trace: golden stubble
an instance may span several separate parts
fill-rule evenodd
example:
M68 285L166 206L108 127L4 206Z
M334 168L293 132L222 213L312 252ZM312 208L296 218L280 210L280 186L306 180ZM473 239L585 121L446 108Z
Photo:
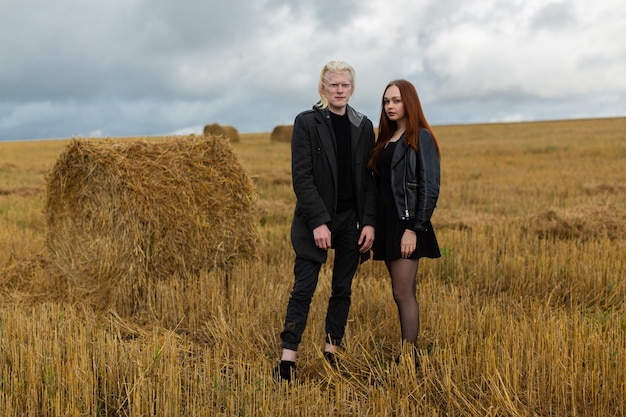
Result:
M321 352L331 267L324 265L298 359L298 384L275 386L270 374L279 357L279 335L292 282L293 255L288 237L294 199L291 187L289 143L270 140L270 133L242 134L233 148L259 194L257 203L258 258L237 263L227 271L216 269L190 276L162 279L141 297L149 307L134 315L111 308L102 310L77 300L70 279L52 270L46 248L45 179L69 140L0 143L0 380L2 384L0 403L6 415L299 415L605 416L626 414L626 289L624 284L626 251L626 118L435 127L442 146L442 189L434 221L443 255L441 259L420 261L418 293L421 315L419 371L410 365L412 352L401 350L397 314L384 265L371 261L362 265L355 278L350 316L340 372L325 365ZM400 353L404 359L398 366L393 359Z

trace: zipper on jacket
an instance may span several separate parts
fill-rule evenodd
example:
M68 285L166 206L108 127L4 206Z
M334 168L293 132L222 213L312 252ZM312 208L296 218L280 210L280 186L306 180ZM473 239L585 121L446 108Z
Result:
M404 155L404 170L405 168L404 175L403 187L404 191L405 215L404 221L409 219L408 200L407 183L406 176L406 168L407 164L406 157L406 152Z

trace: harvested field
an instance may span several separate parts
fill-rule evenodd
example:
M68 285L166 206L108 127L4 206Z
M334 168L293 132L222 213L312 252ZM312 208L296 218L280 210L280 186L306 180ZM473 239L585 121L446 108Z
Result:
M270 415L415 416L626 416L626 235L624 231L626 199L626 118L435 127L442 146L442 189L433 220L443 255L441 259L420 261L417 292L421 316L419 370L394 359L402 353L398 319L387 272L383 263L369 261L361 265L354 282L349 322L339 370L330 368L322 356L325 311L330 291L330 266L323 266L298 358L298 383L276 386L271 373L280 356L279 334L293 279L293 252L288 238L294 198L290 182L290 143L270 141L270 133L241 134L241 143L229 144L224 159L235 158L257 195L253 225L259 235L254 242L227 241L247 248L231 258L198 236L200 196L214 195L192 177L209 175L187 151L157 150L189 138L124 138L118 151L106 140L88 152L70 140L0 144L0 202L0 414L11 416L99 415L104 416ZM116 282L109 308L95 308L92 298L79 287L109 286L95 278L100 275ZM68 148L82 156L90 169L66 163L56 165ZM47 185L61 166L85 173L85 181L70 180L74 175L60 173L50 194ZM114 250L126 251L110 234L141 249L118 258ZM208 251L208 259L219 253L226 268L212 268L199 253ZM220 217L215 243L232 224ZM127 266L145 271L140 283L133 282ZM136 150L138 163L122 163L132 148ZM75 220L54 219L48 229L50 210ZM177 273L182 261L199 272ZM128 227L116 230L115 216L121 216ZM104 262L89 245L100 246ZM246 180L236 191L247 195ZM48 194L65 197L48 203ZM157 222L169 225L164 231L154 226ZM108 272L118 267L121 279Z

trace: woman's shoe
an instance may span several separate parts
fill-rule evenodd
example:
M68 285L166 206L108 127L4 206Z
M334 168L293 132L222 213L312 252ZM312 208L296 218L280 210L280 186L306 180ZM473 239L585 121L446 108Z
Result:
M413 363L417 371L421 370L420 352L419 348L415 345L412 347L412 351L406 351L399 355L395 357L395 364L398 365L404 360L411 358L413 359Z

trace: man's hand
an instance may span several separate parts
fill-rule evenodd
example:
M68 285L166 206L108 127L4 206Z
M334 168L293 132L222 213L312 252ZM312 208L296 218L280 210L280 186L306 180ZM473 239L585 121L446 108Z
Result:
M370 250L372 246L374 241L375 231L374 227L370 225L365 225L362 230L358 243L360 247L360 253L364 253Z
M326 224L322 224L314 229L313 233L316 246L323 250L327 250L331 248L331 232Z

